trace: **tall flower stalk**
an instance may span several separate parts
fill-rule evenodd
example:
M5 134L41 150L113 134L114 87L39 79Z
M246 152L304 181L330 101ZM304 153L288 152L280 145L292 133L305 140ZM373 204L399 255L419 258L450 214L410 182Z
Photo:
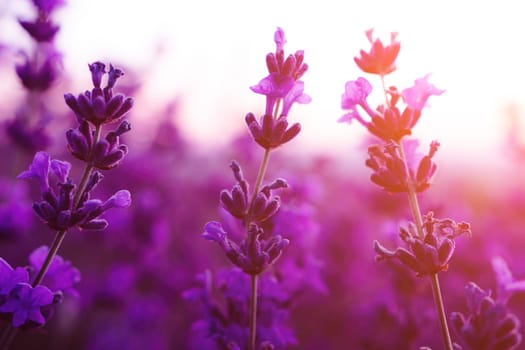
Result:
M131 129L129 122L123 119L133 104L133 100L121 94L115 94L113 90L118 78L124 75L122 71L110 65L108 73L104 64L99 61L89 65L94 88L79 95L66 94L64 98L66 103L74 113L79 124L76 129L71 129L66 132L69 151L77 158L86 163L79 183L76 186L70 176L71 164L65 161L51 158L46 152L40 151L35 154L33 161L28 170L21 173L18 178L34 178L39 184L43 199L32 204L34 211L50 229L57 233L50 248L44 247L33 260L38 262L30 270L36 273L31 277L17 268L13 269L5 261L0 260L5 265L0 277L0 314L12 320L6 328L0 341L0 349L8 349L18 330L22 327L27 328L43 326L50 314L46 310L51 304L59 301L59 296L73 283L66 283L54 289L49 283L44 287L45 278L52 268L63 261L57 254L66 235L73 228L84 230L104 230L109 223L101 217L108 209L128 207L131 203L130 191L124 190L118 191L105 201L90 198L93 190L103 179L102 170L109 170L119 165L127 153L127 146L120 143L120 136ZM102 137L103 126L118 122L119 126ZM106 87L101 87L102 80L107 73ZM74 283L78 281L80 277L77 271L76 276Z
M59 78L62 70L62 57L56 48L54 42L60 26L53 21L55 11L65 4L64 0L31 0L32 4L36 13L33 19L19 19L18 22L31 39L34 47L28 52L22 51L21 63L16 65L16 72L22 85L27 92L25 101L17 110L14 117L6 123L6 132L11 141L26 152L32 154L47 147L51 141L47 133L46 128L53 117L49 105L46 101L45 95L52 87Z
M355 119L383 144L370 146L368 150L369 157L365 163L373 172L370 180L390 193L406 193L413 221L408 228L400 228L400 238L406 243L407 248L398 247L393 251L384 248L378 241L374 241L374 248L377 255L377 260L396 259L414 271L419 276L429 276L444 346L448 350L453 350L453 343L450 335L438 274L447 269L455 247L454 238L465 233L470 235L470 226L466 223L457 223L449 219L436 219L431 212L422 216L417 194L427 189L437 168L433 158L439 146L437 140L431 143L428 153L422 156L416 153L417 140L408 139L420 117L429 97L433 95L439 95L444 92L428 82L429 75L415 81L415 85L400 92L395 86L386 88L385 76L396 70L395 62L400 49L396 33L392 33L390 43L385 45L378 39L373 39L373 30L368 30L366 34L372 46L369 52L361 51L360 56L353 59L362 71L380 76L385 102L373 110L366 100L372 89L372 85L363 77L346 83L341 106L349 111L339 120L349 122ZM397 104L402 100L406 107L401 111ZM361 110L365 111L371 120L366 120L361 114Z
M205 226L204 238L218 243L225 252L230 261L250 277L249 325L246 348L250 350L267 348L269 342L257 341L257 317L258 277L275 262L289 242L279 234L273 232L269 229L263 229L262 225L278 212L280 205L280 198L271 192L288 187L285 180L277 179L269 184L263 185L271 153L274 149L288 142L298 135L301 129L298 123L288 126L288 115L293 103L310 103L310 97L304 93L304 84L300 79L308 68L304 61L304 51L298 51L285 58L283 46L286 42L283 30L278 28L274 36L276 51L267 55L266 61L269 74L256 85L251 87L252 91L266 96L266 106L264 115L258 120L251 112L246 115L245 120L254 141L265 150L252 191L250 192L248 183L243 176L240 165L236 161L232 161L231 168L237 183L231 190L223 190L220 195L220 204L227 213L240 221L244 231L242 242L238 244L228 237L228 233L220 222L214 221L208 222ZM228 229L234 232L234 227Z

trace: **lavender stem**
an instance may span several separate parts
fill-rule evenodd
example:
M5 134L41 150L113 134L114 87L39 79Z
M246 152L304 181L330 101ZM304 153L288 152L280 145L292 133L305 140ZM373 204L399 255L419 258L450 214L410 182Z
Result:
M432 291L440 325L444 345L446 350L453 350L452 342L447 322L446 314L437 273L430 275ZM424 239L423 222L417 196L414 188L412 179L408 171L407 161L402 142L400 140L398 144L401 156L405 164L405 168L407 169L408 189L408 197L411 211L416 224L416 228L418 235L421 239Z
M256 333L257 313L257 287L258 275L251 275L251 281L250 285L251 289L250 298L250 322L249 345L249 350L255 350Z

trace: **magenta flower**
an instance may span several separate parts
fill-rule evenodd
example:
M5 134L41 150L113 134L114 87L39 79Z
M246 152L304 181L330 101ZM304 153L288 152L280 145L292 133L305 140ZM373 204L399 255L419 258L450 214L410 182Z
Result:
M31 91L44 91L48 90L58 77L62 68L62 58L60 54L51 49L47 49L44 57L41 62L34 62L27 54L23 53L24 58L24 62L16 65L16 72L25 88Z
M517 349L523 339L520 333L520 321L516 316L508 311L505 304L492 298L489 292L483 290L472 281L465 287L465 291L469 313L465 315L459 312L453 312L450 317L452 327L457 335L464 350L513 350Z
M430 185L432 178L437 170L437 166L432 160L438 148L439 144L437 141L433 141L430 146L428 154L421 157L415 153L415 147L407 147L406 151L407 165L401 156L398 145L391 143L387 144L382 148L378 145L371 145L368 150L369 157L366 161L366 166L372 169L371 181L380 186L390 193L408 192L411 183L415 192L420 192L426 190Z
M445 90L438 89L434 85L429 83L428 80L431 74L428 74L422 78L416 80L414 86L410 88L404 89L401 94L405 103L409 108L413 110L420 111L427 105L427 101L429 97L433 95L438 96L442 94Z
M502 257L496 256L491 261L493 269L495 273L496 280L498 288L497 291L497 297L498 301L507 302L513 293L519 291L525 291L525 279L519 280L515 279L506 262Z
M23 20L19 19L19 23L34 40L38 42L52 42L60 27L55 24L48 18L39 17L33 21Z
M266 96L267 100L266 105L265 114L269 115L273 115L275 105L279 99L286 99L283 109L283 115L287 115L293 103L310 103L310 97L303 93L304 88L304 84L299 80L309 67L304 62L304 51L298 51L284 59L284 52L283 48L286 41L282 28L278 28L274 35L274 40L276 44L276 52L267 54L266 61L269 74L256 85L249 88L253 91Z
M217 242L224 251L226 255L233 264L240 268L246 273L252 275L259 275L275 262L282 253L283 249L289 244L288 240L283 238L279 235L271 235L267 238L264 238L264 230L254 223L250 224L245 237L239 245L229 238L221 223L213 221L206 223L202 237L208 240Z
M67 294L78 295L78 292L74 289L74 285L80 281L80 273L78 269L72 266L71 261L65 261L60 255L55 255L52 260L42 283L44 285L54 292L60 292ZM29 257L30 266L36 271L39 271L43 264L49 251L48 246L42 246L32 251Z
M434 219L432 211L429 214L425 215L422 229L425 237L420 237L414 224L410 224L408 228L400 228L400 237L406 244L408 249L399 247L392 251L385 248L377 241L374 241L374 249L377 254L376 261L391 259L396 259L414 271L418 277L435 274L448 269L449 262L454 253L455 247L454 239L463 234L471 235L470 224L462 222L457 223L450 219Z
M400 50L400 43L396 41L397 33L393 32L391 35L390 44L386 46L378 39L373 40L373 28L364 32L372 46L369 52L365 52L364 50L360 50L360 57L355 57L354 60L358 67L364 72L373 74L384 75L391 73L396 69L395 61Z
M304 90L304 82L299 80L295 82L290 91L284 96L283 101L283 107L281 113L282 116L287 116L291 108L294 103L307 104L311 102L311 97L303 92Z
M0 256L0 297L4 296L10 293L13 288L19 283L27 283L29 280L29 275L27 270L21 267L17 267L14 269L2 258Z
M271 149L276 148L290 141L298 135L301 129L301 125L299 123L295 123L288 127L289 124L287 116L283 115L275 119L271 114L266 114L261 117L259 121L256 118L253 113L248 113L245 118L245 121L256 143L266 149Z
M48 177L50 166L50 158L48 154L43 151L38 151L35 155L29 169L23 172L16 177L19 179L32 178L36 178L38 181L42 192L45 192L49 190L49 184Z
M8 298L4 304L0 305L0 313L12 313L12 323L14 327L19 327L25 324L26 322L31 321L38 325L42 325L47 321L41 311L41 308L51 305L54 301L54 294L46 287L41 285L34 287L26 283L18 283L11 292Z
M70 93L64 95L65 102L75 114L79 122L87 121L96 126L98 125L120 121L131 109L133 105L133 99L122 94L113 94L113 89L117 79L124 74L121 70L110 65L106 85L103 89L100 85L102 77L105 73L105 65L99 61L89 65L92 76L94 87L91 91L87 91L80 94L76 97Z
M366 100L372 89L372 85L364 78L361 77L354 81L348 81L345 85L345 91L341 99L341 109L350 110L337 121L340 122L350 122L354 119L356 119L365 126L369 125L361 116L357 110L357 106L361 106L369 115L373 115L374 113L369 106Z

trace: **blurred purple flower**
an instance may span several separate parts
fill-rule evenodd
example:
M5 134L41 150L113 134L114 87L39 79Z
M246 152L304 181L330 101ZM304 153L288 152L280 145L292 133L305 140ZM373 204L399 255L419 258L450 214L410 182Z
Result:
M32 0L33 3L38 10L46 14L46 15L49 14L57 8L65 4L67 2L64 0Z
M183 293L183 298L198 306L199 302L204 309L205 317L193 323L190 345L190 349L209 349L219 350L242 349L246 348L248 338L247 319L250 293L248 276L239 269L233 268L219 270L214 281L209 271L197 276L199 286L188 290ZM283 292L276 279L269 274L265 274L260 277L259 284L259 315L257 331L257 339L261 339L257 349L267 349L270 344L277 350L284 350L290 346L297 345L297 340L289 324L290 313L287 309L289 295ZM214 289L219 289L224 297L222 300L214 298Z
M16 72L25 88L31 91L44 91L48 90L58 77L62 69L62 57L58 52L50 50L44 53L45 56L42 61L37 63L33 61L24 53L24 63L16 65Z
M357 106L362 107L370 116L374 115L374 113L368 104L366 99L372 90L372 86L365 78L361 77L354 81L348 81L345 85L345 91L341 99L341 109L350 110L337 121L340 122L350 122L354 119L356 119L365 126L368 125L359 113Z
M427 75L423 77L416 80L414 86L410 88L404 89L401 94L405 102L409 108L413 110L420 111L427 105L427 101L429 97L433 95L438 96L442 94L446 90L437 89L434 85L429 83L428 80L431 74L427 74Z
M50 166L51 161L49 156L46 152L40 151L35 154L35 155L31 164L30 165L29 170L27 170L18 175L18 179L32 178L36 178L39 183L41 192L45 192L49 190L49 182L48 177Z
M29 280L29 274L27 270L21 267L17 267L14 269L2 258L0 256L0 305L5 298L18 283L27 283Z
M14 327L19 327L30 321L34 322L38 325L43 325L46 321L46 319L42 313L41 308L51 305L54 301L54 294L46 287L40 285L33 288L28 283L18 283L13 289L5 302L0 307L0 313L12 313L12 323Z
M38 42L52 42L55 36L59 30L61 26L55 24L48 18L44 18L39 16L35 20L31 21L19 19L19 23L34 40Z
M495 273L497 284L497 301L501 302L506 303L513 293L519 291L525 291L525 280L515 280L506 262L502 257L497 256L493 257L491 261L493 269Z
M490 297L490 293L483 290L471 281L465 288L465 292L469 308L469 312L466 316L458 312L453 312L450 317L452 327L460 340L463 350L510 350L517 349L522 339L520 332L520 323L518 318L513 314L507 311L505 304L494 300Z
M16 239L23 235L28 231L32 224L32 218L31 203L28 198L27 188L25 183L12 181L0 178L0 239Z
M73 267L71 261L64 261L62 257L58 255L55 255L50 264L47 272L42 282L45 286L55 293L60 292L73 295L78 297L78 292L74 289L74 285L80 281L80 272L77 268ZM39 271L43 264L49 251L48 246L42 246L37 248L30 254L29 259L30 265L35 271Z

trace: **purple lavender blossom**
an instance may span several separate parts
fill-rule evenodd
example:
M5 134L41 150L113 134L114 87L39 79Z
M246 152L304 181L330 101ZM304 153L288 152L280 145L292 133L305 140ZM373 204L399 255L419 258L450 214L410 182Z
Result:
M508 350L517 349L522 339L522 337L519 331L520 327L519 319L513 314L508 311L504 303L495 301L491 298L490 293L483 290L472 281L465 287L465 291L469 312L466 316L458 311L451 314L451 323L457 335L460 339L463 350Z
M203 238L217 242L224 251L232 263L240 268L246 273L252 275L259 275L276 261L281 254L283 249L289 244L288 240L283 238L279 235L273 235L264 240L264 230L253 223L249 225L245 239L239 245L229 239L221 224L214 221L206 223Z
M220 270L213 279L209 271L199 275L198 279L200 286L187 290L182 294L185 299L194 303L200 302L204 308L206 317L193 323L190 345L190 349L228 350L233 349L245 349L248 337L247 324L248 307L250 298L249 277L239 269L233 268ZM297 340L288 323L290 314L286 306L289 301L290 296L282 291L276 279L269 274L261 275L259 298L259 324L257 329L259 342L257 349L268 349L284 350L290 346L297 345ZM221 291L224 298L220 299L215 298L214 289Z
M100 62L95 62L89 66L92 76L94 87L91 91L87 91L81 94L76 97L69 93L64 95L65 102L75 114L79 123L82 124L83 121L87 121L96 126L103 124L118 122L130 111L133 105L133 99L122 94L114 94L113 89L117 79L123 75L122 69L114 68L111 64L107 77L106 87L101 88L100 84L102 77L105 73L105 65Z
M25 88L31 91L40 91L40 92L48 90L57 79L62 69L62 56L57 52L52 50L48 50L44 53L45 57L41 62L35 62L28 57L27 54L24 54L24 62L16 66L16 72Z
M77 268L73 267L71 261L64 261L62 257L58 255L55 255L52 260L47 272L42 282L48 288L55 293L60 292L71 295L78 296L78 293L73 286L80 281L80 272ZM30 254L29 258L30 266L36 271L40 270L49 251L48 246L42 246L37 248Z
M32 286L26 283L18 283L11 291L4 303L0 305L0 313L8 313L12 314L12 323L14 327L19 327L27 323L32 323L42 326L46 321L41 309L50 305L55 301L55 296L47 287L41 286L32 287Z
M69 172L71 165L67 162L54 159L50 160L49 154L42 152L38 152L28 170L21 173L17 178L36 178L40 185L43 201L34 203L33 208L39 217L52 229L58 231L65 231L69 228L76 226L82 229L103 230L108 224L106 220L99 218L106 210L113 208L125 208L131 204L131 196L128 190L121 190L104 202L97 199L89 199L88 192L93 189L94 185L100 181L101 175L97 172L92 173L87 183L87 194L85 192L75 208L73 199L76 194L75 187L69 177ZM49 175L51 171L58 180L57 185L58 195L49 184Z
M13 182L6 179L0 178L0 239L13 240L21 237L29 230L32 224L32 216L26 184L19 182Z
M269 53L266 58L269 75L261 80L257 85L251 87L252 91L266 96L267 98L265 115L273 115L275 105L280 98L286 102L281 115L286 116L294 102L301 103L309 103L311 98L303 93L304 87L304 83L299 80L309 67L304 62L304 51L298 51L293 55L289 55L285 61L283 48L286 41L282 28L278 28L274 35L274 39L276 44L276 49L275 53Z
M0 301L5 300L6 295L8 295L18 283L27 283L29 280L29 274L27 270L18 266L14 269L2 258L0 256Z
M432 212L424 216L423 229L424 236L420 237L417 232L414 224L409 225L408 229L400 228L400 237L408 245L408 250L404 248L396 248L394 252L383 247L378 241L374 241L374 249L377 254L376 260L397 259L406 266L415 271L417 276L422 276L436 274L442 271L446 271L450 260L454 252L455 246L454 239L463 234L471 235L469 223L457 223L450 219L435 219Z

